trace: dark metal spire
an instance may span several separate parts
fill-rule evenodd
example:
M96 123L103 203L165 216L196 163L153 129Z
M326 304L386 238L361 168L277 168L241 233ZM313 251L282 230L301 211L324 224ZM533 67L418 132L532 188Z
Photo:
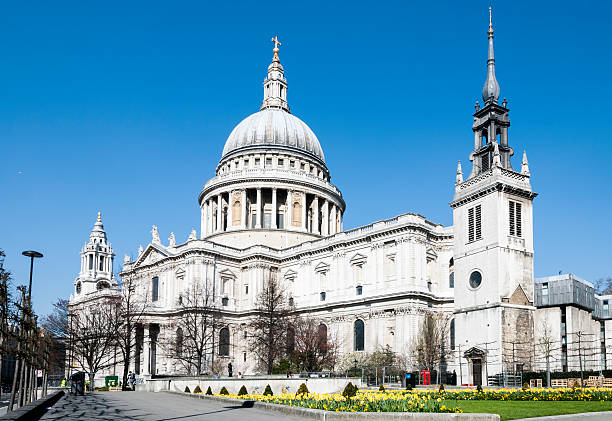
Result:
M485 106L493 103L497 103L500 92L500 87L495 76L495 64L493 43L494 33L492 22L492 18L491 7L489 7L489 25L488 36L489 44L487 66L487 77L484 85L482 94Z

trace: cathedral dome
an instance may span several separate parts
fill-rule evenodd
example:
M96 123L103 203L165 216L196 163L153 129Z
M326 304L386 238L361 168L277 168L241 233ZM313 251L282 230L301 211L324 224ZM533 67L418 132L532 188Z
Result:
M222 159L235 152L263 148L276 148L301 152L324 163L325 161L323 151L316 136L306 123L282 108L267 107L247 117L235 127L229 136L224 146Z

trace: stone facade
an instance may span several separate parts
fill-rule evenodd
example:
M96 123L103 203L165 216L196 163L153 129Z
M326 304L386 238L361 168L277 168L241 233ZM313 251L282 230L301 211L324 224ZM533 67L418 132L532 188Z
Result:
M490 375L542 367L542 359L536 356L544 321L550 325L550 334L559 341L565 333L602 334L603 352L612 338L612 326L604 320L602 300L600 312L571 306L536 305L534 299L532 202L536 195L531 188L529 166L524 152L520 172L512 168L507 101L498 104L499 91L493 54L493 30L490 22L487 78L483 92L484 108L476 105L471 173L465 180L459 163L452 206L453 226L447 228L412 212L344 231L342 218L347 207L338 188L333 185L320 143L308 126L289 112L286 81L277 46L264 83L264 98L260 110L240 123L228 137L214 177L205 184L197 197L201 213L200 236L194 230L184 242L171 235L167 245L163 244L154 225L151 243L132 261L125 256L121 279L134 281L149 305L146 316L136 334L136 353L130 368L141 376L184 374L186 369L160 345L176 338L176 320L181 317L180 304L186 291L198 284L209 290L223 318L226 340L219 337L213 354L206 356L204 371L210 371L213 358L224 366L231 361L235 372L255 373L259 370L249 346L246 329L261 289L272 276L279 280L296 312L310 314L324 323L329 337L338 344L340 353L371 352L386 346L407 356L418 334L425 313L444 314L453 319L449 329L447 366L465 384L488 384ZM99 229L83 251L82 267L70 304L76 312L79 303L94 302L100 285L118 291L111 273L87 270L87 258L112 260L112 248L98 243ZM557 346L551 353L560 362L562 350ZM356 332L364 330L361 343Z

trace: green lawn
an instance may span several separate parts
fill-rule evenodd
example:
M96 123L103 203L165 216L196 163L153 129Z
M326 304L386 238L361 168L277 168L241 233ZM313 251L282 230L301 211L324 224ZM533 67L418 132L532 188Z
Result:
M585 412L612 411L612 402L608 401L604 402L566 401L489 401L481 400L471 401L445 400L444 405L451 407L459 406L465 413L492 413L499 414L502 420L508 420L533 417L568 414Z

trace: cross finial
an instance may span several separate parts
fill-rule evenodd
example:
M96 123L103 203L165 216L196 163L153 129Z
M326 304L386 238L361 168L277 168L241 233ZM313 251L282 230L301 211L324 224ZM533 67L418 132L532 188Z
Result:
M282 45L277 36L276 36L270 40L274 43L274 48L273 50L274 54L273 61L279 62L279 56L278 58L279 49L278 47Z
M101 212L98 212L97 215L97 222L101 222Z

